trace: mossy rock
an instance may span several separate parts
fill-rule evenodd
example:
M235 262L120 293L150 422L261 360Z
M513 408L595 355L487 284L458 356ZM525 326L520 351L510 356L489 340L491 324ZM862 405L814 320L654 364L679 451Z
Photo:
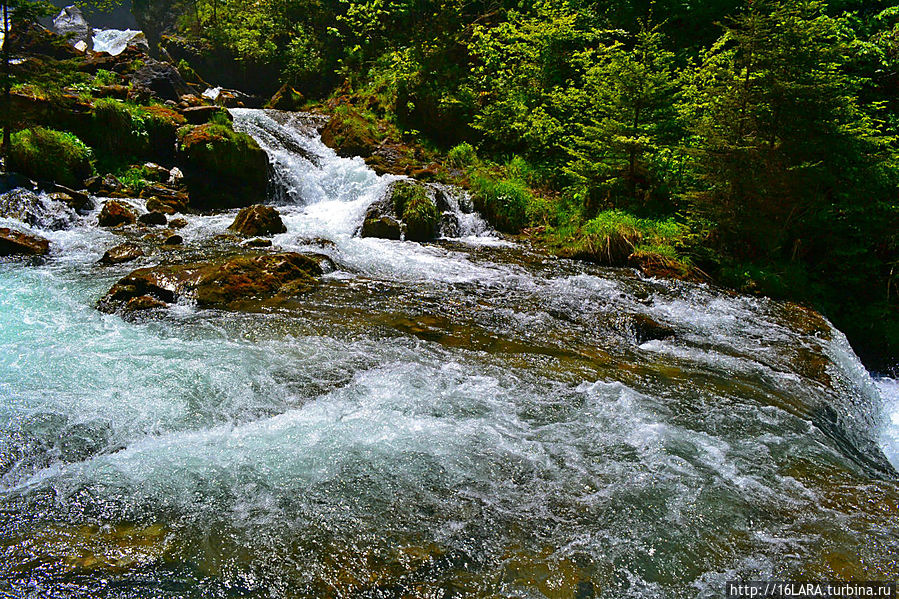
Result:
M235 131L225 124L208 123L200 126L180 129L179 154L192 207L203 210L243 207L264 202L266 198L269 172L269 163L267 155L250 136Z
M193 299L198 305L236 308L244 306L248 302L269 300L273 298L289 298L312 288L323 271L318 261L306 255L290 252L240 255L213 261L183 264L167 264L136 270L116 283L99 303L99 309L106 312L127 311L145 306L160 307L159 302L170 304L182 297ZM132 303L135 298L150 298L155 301L140 300Z
M73 134L40 127L18 131L12 135L10 162L11 169L35 179L55 182L68 187L80 188L84 180L94 172L91 163L92 151L82 141Z
M353 110L347 110L341 113L334 114L322 130L321 135L322 141L329 147L335 150L340 157L350 157L359 156L365 158L371 156L377 147L379 142L376 130L362 115Z
M406 226L406 239L412 241L428 241L435 238L440 215L433 200L426 194L416 194L407 201L403 213L403 220Z

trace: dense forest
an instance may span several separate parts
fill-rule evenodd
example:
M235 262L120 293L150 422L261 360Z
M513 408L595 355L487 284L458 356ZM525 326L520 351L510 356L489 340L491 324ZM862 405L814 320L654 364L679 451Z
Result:
M177 62L181 71L251 93L270 94L286 82L297 105L325 109L343 122L344 135L364 152L366 144L387 142L420 146L447 168L451 179L472 189L479 208L496 227L563 255L703 281L811 305L828 315L875 367L890 367L899 350L897 208L899 109L899 8L886 1L729 0L704 3L552 0L535 2L446 0L203 0L176 3L137 1L133 10L160 27L147 35Z

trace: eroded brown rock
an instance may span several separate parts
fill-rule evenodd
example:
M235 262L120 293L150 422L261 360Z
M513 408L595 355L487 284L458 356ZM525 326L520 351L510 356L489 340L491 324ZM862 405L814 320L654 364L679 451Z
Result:
M235 303L247 300L263 300L275 297L287 298L307 291L317 283L316 277L322 275L322 268L314 258L299 253L288 252L239 255L216 261L182 264L166 264L136 270L116 283L99 302L99 309L105 312L128 311L151 304L144 297L169 305L183 297L193 299L200 306L234 307Z
M23 255L45 255L49 253L49 241L43 238L7 228L0 228L0 256Z

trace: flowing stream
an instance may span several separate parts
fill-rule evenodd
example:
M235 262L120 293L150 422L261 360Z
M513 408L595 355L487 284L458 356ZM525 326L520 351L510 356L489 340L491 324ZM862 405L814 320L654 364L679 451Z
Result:
M233 110L236 126L257 138L273 163L272 195L289 231L274 238L276 248L328 254L336 266L297 308L244 313L200 309L183 302L164 314L131 321L95 310L96 301L124 273L161 259L153 254L133 264L104 268L95 262L121 235L95 227L96 214L24 223L0 220L50 238L54 254L45 262L0 262L0 593L16 597L721 597L725 581L737 579L819 579L894 580L899 577L899 476L899 382L870 378L839 331L802 308L686 283L646 279L634 273L547 257L492 234L457 191L456 235L431 244L356 238L366 207L381 196L392 177L379 177L358 158L341 159L320 142L310 117L258 110ZM190 216L182 234L189 246L222 234L235 216Z

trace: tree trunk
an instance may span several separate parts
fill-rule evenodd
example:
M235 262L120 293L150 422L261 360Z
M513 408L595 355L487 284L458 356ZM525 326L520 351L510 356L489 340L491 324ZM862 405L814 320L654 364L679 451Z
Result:
M2 56L3 68L3 131L2 154L6 171L10 170L9 161L11 145L11 78L10 71L9 8L7 0L2 0L3 26L4 37L3 42Z

